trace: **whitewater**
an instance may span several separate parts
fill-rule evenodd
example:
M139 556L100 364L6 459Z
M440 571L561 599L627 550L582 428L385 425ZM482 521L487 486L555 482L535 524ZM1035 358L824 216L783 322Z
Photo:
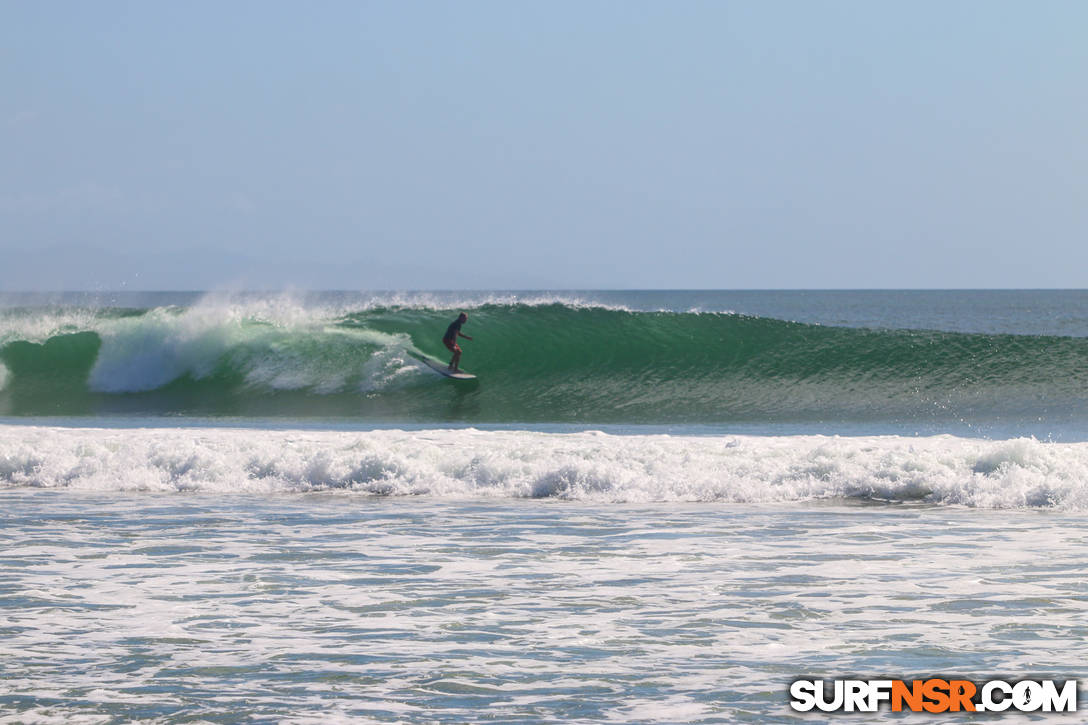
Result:
M1078 291L490 292L471 293L75 293L0 297L0 722L823 722L834 716L791 712L787 695L791 680L830 677L1085 678L1083 557L1088 508L1088 293ZM444 380L419 364L418 355L441 357L444 327L462 310L469 313L463 366L480 377L470 384ZM927 724L963 720L951 713L902 718Z
M690 502L768 503L825 501L842 503L874 501L1006 509L1033 508L1080 511L1088 509L1088 443L1059 444L1029 439L994 441L940 436L916 438L899 437L610 435L599 431L565 434L522 431L441 430L295 431L207 428L113 430L0 425L0 485L77 491L236 494L279 494L331 492L361 496L426 497L451 500L544 499L606 503Z
M1088 322L1079 308L1053 324L1008 305L987 307L973 295L960 293L970 314L952 324L924 307L914 316L888 300L865 308L860 299L829 297L820 303L798 295L722 296L673 294L670 299L642 293L500 294L461 296L327 294L307 299L280 296L127 295L96 306L84 298L45 304L24 298L0 310L0 416L202 416L383 423L682 425L748 425L760 430L808 424L815 432L938 433L1084 439L1088 391ZM467 343L465 367L480 377L476 383L453 385L428 370L419 357L446 358L440 334L461 309L472 313L467 329L478 332L479 342ZM1042 302L1053 307L1068 297L1058 293ZM1083 297L1073 296L1070 305L1086 306Z

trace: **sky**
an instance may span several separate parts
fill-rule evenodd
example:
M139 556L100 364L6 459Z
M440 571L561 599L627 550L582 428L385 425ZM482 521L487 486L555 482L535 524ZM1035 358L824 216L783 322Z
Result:
M1088 254L1088 3L973 1L517 1L412 2L231 0L167 2L0 0L0 290L423 289L1084 288Z

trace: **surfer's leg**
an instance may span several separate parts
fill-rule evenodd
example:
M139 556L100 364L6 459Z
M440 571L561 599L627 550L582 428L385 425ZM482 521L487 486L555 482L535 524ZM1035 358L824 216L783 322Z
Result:
M443 340L444 345L454 354L448 366L448 370L453 370L459 354L459 347L454 342Z
M459 345L454 344L451 349L453 350L454 354L449 365L449 370L456 372L458 368L458 364L462 353L462 351Z

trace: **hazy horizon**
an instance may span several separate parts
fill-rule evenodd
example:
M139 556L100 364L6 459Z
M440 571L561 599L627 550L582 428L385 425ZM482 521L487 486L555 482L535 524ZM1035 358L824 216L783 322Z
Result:
M0 35L0 82L0 290L434 289L1078 289L1088 262L1088 100L1087 4L1073 2L855 3L476 3L460 5L333 1L309 8L287 2L187 3L6 3Z
M290 286L262 288L242 288L221 286L206 288L174 288L152 289L148 288L86 289L0 289L0 297L22 295L29 296L97 294L238 294L279 294L283 295L317 293L371 294L486 293L506 293L517 294L534 293L625 292L888 292L1079 292L1088 291L1088 287L837 287L758 287L741 288L662 287L536 288L395 288L325 288Z

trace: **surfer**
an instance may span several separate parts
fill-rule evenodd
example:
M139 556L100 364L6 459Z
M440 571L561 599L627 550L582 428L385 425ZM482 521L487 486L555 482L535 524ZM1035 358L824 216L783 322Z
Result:
M468 317L467 313L462 312L455 321L449 325L443 338L443 342L447 348L453 352L453 356L448 369L453 372L460 372L458 365L462 352L462 350L457 343L457 338L462 337L471 341L473 338L461 332L461 326L467 321Z

